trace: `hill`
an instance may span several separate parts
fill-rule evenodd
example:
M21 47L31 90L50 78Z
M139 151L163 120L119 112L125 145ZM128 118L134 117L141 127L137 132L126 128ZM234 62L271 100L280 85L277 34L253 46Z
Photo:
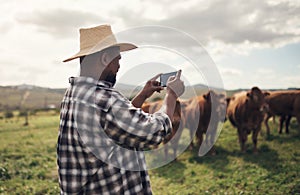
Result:
M56 89L52 88L46 88L37 86L22 84L24 85L10 86L0 86L1 93L0 94L0 111L7 110L31 109L54 108L59 108L62 99L66 89L60 88ZM208 88L208 86L201 84L190 86L186 86L185 92L181 98L184 99L188 99L193 96L197 95L201 95L209 90L213 90L224 93L224 91L228 97L235 93L242 90L247 90L247 89L225 90L227 91L221 89L212 87ZM130 99L136 95L142 88L141 86L136 86L119 83L117 83L115 87L118 90L123 94ZM155 99L161 99L165 94L164 90L160 93L156 93L147 101L152 101ZM295 87L290 89L296 89ZM271 90L276 90L275 88Z
M0 94L0 111L6 110L8 109L12 110L19 109L27 109L48 108L58 108L60 104L62 98L65 91L65 89L57 89L45 88L36 86L28 85L20 85L16 86L0 86L1 93Z
M30 109L53 108L59 108L62 99L66 89L61 88L61 89L46 88L37 86L22 84L24 85L10 86L0 86L1 93L0 94L0 111L7 110ZM136 86L119 83L114 87L127 97L130 98L134 97L142 88L141 86L136 87ZM193 96L196 92L196 94L200 94L207 90L207 87L203 85L197 85L195 86L188 86L184 95L187 98ZM160 93L155 93L153 97L151 97L150 101L156 98L162 98L165 93L164 92Z

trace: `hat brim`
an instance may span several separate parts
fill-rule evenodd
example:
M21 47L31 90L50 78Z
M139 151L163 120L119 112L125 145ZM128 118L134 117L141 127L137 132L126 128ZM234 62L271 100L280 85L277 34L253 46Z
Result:
M100 48L94 49L88 48L80 51L74 55L64 60L63 61L63 62L67 62L77 58L95 53L108 48L116 46L120 48L120 52L122 52L130 50L135 49L138 47L133 44L129 43L117 43L112 45Z

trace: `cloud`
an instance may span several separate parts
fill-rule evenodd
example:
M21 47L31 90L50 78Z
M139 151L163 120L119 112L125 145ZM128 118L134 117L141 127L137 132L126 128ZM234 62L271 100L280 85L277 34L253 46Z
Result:
M173 27L185 31L202 43L206 45L211 41L219 41L228 44L242 44L246 43L255 44L259 43L263 47L269 47L280 46L284 44L300 40L300 30L299 25L300 19L299 15L300 11L300 5L295 3L287 2L284 1L274 4L258 0L244 2L236 0L231 1L215 0L208 4L200 1L196 3L192 1L189 8L185 3L186 8L180 9L176 3L173 7L171 1L162 1L160 6L164 7L168 15L161 20L152 20L148 18L141 12L123 8L119 8L121 18L127 26L141 25L141 22Z
M3 22L5 23L0 24L0 32L2 35L8 33L13 27L13 25L12 24L8 22Z
M266 75L275 74L275 71L273 69L269 68L259 68L257 71L258 74Z
M220 68L221 75L224 76L230 76L228 77L236 76L240 76L242 75L242 71L237 69L231 68Z
M257 81L261 80L262 84L272 86L270 85L275 84L274 80L277 80L275 79L280 78L276 71L275 70L270 68L259 68L256 70L255 71L253 76L254 80L258 80ZM277 84L278 86L278 83Z
M87 25L94 24L92 23L98 24L105 20L101 17L95 14L88 12L76 10L66 9L56 8L58 9L52 9L45 11L35 10L30 13L18 13L15 17L15 19L18 23L32 25L36 27L38 31L42 32L47 33L56 38L68 38L72 35L74 35L74 30L78 31L78 28Z
M15 18L19 23L31 25L35 26L39 31L48 33L57 38L67 38L75 34L74 31L83 26L104 23L108 21L113 22L115 26L122 26L128 27L148 25L158 25L171 27L187 33L206 46L211 44L211 42L217 42L233 49L239 47L236 52L246 50L245 54L254 47L278 47L290 43L300 41L300 29L298 24L300 23L300 3L285 1L268 1L254 0L246 3L238 0L227 1L221 0L213 0L208 2L191 0L184 2L175 2L168 0L164 0L154 4L145 1L141 1L133 5L125 6L121 4L114 9L110 7L106 13L91 11L87 12L72 8L53 8L45 11L39 10L34 10L30 13L17 13ZM165 34L162 32L157 32L156 39L160 42L164 42L177 47L190 47L192 43L179 39L176 41L176 34ZM143 39L145 34L135 34L135 39Z

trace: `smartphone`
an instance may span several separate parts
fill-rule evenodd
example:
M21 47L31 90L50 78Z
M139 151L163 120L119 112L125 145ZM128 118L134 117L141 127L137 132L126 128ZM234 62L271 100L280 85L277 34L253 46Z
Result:
M160 84L162 87L166 87L167 82L169 78L169 77L174 76L177 74L177 71L173 72L172 72L161 74L160 77Z

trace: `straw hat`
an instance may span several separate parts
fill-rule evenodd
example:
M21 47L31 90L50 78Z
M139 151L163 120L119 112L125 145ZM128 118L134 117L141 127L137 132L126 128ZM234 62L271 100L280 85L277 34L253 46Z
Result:
M66 62L83 56L95 53L102 50L113 46L117 46L120 48L120 52L131 50L136 48L138 47L134 45L129 43L117 43L116 39L111 29L111 25L101 25L96 27L90 28L80 29L80 51L74 55L69 58L64 60L63 62Z

